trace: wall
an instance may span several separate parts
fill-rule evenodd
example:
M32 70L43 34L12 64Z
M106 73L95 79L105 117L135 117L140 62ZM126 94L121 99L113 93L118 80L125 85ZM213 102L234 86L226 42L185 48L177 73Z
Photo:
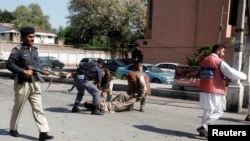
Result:
M144 62L150 63L169 62L174 62L184 64L186 64L187 58L189 56L193 56L194 51L198 48L205 45L212 45L217 43L218 39L219 27L221 14L222 18L223 29L221 33L221 43L225 44L227 45L226 60L232 65L233 53L233 47L231 43L231 30L230 32L231 27L228 23L229 11L228 9L229 5L229 0L224 0L224 10L222 14L221 12L223 0L148 0L148 10L150 9L153 11L147 11L147 24L146 35L145 39L136 40L141 45L141 49L144 53ZM150 29L149 23L153 23L152 24ZM153 2L152 8L149 7ZM149 20L153 20L150 22Z
M101 51L95 51L76 49L69 46L50 45L46 44L47 45L41 44L34 44L34 46L38 48L39 57L40 56L52 56L57 58L61 61L65 63L66 66L75 66L79 63L82 58L87 57L94 57L106 59L110 59L111 57L109 56L111 56L109 52ZM11 52L11 49L16 46L20 44L18 43L1 41L0 39L0 47L1 57L2 59L7 60Z

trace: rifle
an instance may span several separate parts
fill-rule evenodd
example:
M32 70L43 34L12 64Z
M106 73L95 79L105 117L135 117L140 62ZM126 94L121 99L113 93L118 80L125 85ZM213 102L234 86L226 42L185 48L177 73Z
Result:
M33 70L37 79L42 83L44 83L45 82L43 78L42 77L42 73L44 75L47 73L43 70L39 69L32 66L28 66L27 70L28 69L29 69ZM55 72L50 71L49 73L52 75L58 76L59 75L55 74Z

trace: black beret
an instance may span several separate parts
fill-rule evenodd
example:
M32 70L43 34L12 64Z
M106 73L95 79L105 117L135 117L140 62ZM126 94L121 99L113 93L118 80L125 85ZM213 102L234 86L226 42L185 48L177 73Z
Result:
M20 30L21 36L26 36L27 35L35 32L35 29L32 27L25 27Z

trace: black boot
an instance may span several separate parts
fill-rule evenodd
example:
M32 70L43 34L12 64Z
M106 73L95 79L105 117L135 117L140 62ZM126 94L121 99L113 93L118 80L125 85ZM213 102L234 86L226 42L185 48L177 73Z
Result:
M52 139L54 139L54 136L48 135L48 133L46 132L41 132L39 136L39 141L44 141Z
M111 101L112 95L107 95L106 102L110 102Z
M102 112L95 106L94 106L91 112L92 115L104 115L104 112Z
M79 113L80 111L81 110L77 107L79 106L73 106L72 111L74 113Z
M19 137L19 134L17 130L10 130L10 132L9 132L11 136L15 137Z

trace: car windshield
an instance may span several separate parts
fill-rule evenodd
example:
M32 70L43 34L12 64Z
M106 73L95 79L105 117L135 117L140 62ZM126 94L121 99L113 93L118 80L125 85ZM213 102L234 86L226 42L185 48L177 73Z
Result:
M126 66L124 63L118 60L116 60L116 63L120 66Z
M163 72L159 67L152 65L148 65L146 66L149 71L159 73Z

